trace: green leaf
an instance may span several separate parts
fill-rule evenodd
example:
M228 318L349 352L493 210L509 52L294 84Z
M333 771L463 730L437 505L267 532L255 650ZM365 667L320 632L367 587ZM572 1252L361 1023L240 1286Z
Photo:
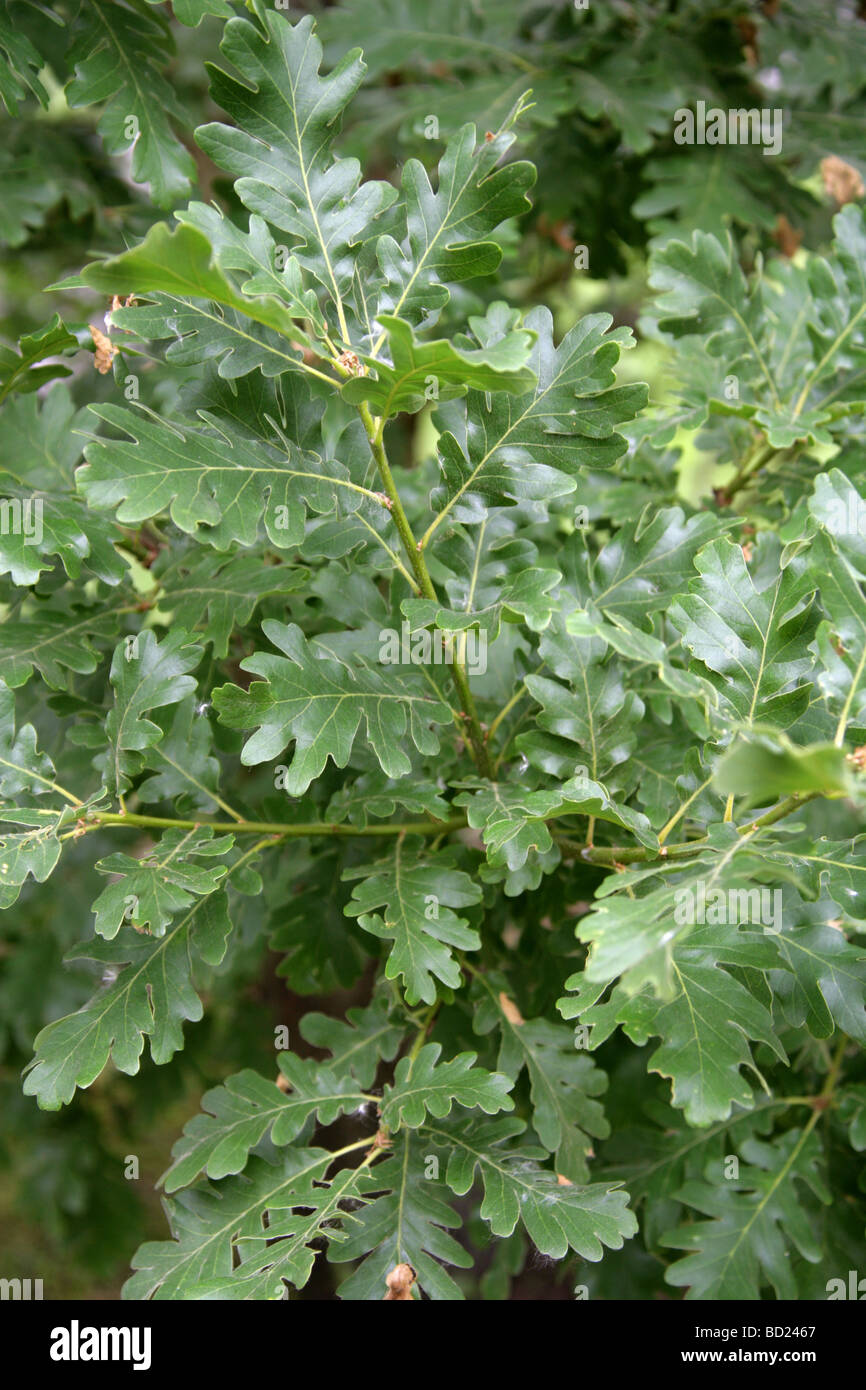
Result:
M595 119L603 118L613 124L622 134L624 142L631 150L640 153L652 148L655 136L668 134L672 112L681 102L681 91L667 72L647 70L646 55L632 55L622 52L597 65L576 73L578 106L583 113Z
M349 881L361 879L345 912L359 919L359 925L374 935L393 942L385 974L390 980L402 976L409 1004L434 1002L436 995L435 979L452 988L460 984L461 973L449 947L474 951L481 945L478 933L453 911L479 902L482 889L464 872L455 868L452 850L426 851L417 837L408 837L377 863L344 870L343 878Z
M490 997L476 1014L475 1029L483 1033L495 1026L500 1030L501 1042L497 1066L516 1082L525 1067L530 1083L533 1128L546 1150L555 1155L556 1172L575 1183L588 1180L587 1158L593 1151L593 1140L607 1138L610 1130L597 1097L607 1089L607 1078L584 1051L578 1051L572 1030L542 1018L525 1020L503 988L497 992L486 977L483 983ZM508 986L504 976L495 983Z
M515 1084L508 1076L476 1066L477 1054L463 1051L448 1062L438 1062L442 1051L441 1044L432 1043L425 1046L413 1057L405 1057L398 1062L393 1083L385 1088L381 1109L382 1122L392 1130L404 1125L417 1129L424 1121L427 1114L440 1118L450 1114L454 1101L461 1107L482 1109L486 1115L513 1108L514 1102L507 1094Z
M164 223L155 224L138 246L115 257L93 263L85 267L81 274L82 281L91 288L116 295L135 296L157 293L168 297L172 301L186 297L211 300L289 338L298 334L291 313L271 295L246 296L236 289L217 265L213 248L207 236L194 225L183 222L172 230Z
M233 14L231 7L226 0L173 0L172 9L173 14L181 23L190 27L197 27L205 16L214 15L220 18L231 18ZM152 4L161 3L161 0L147 0Z
M470 392L465 405L440 411L443 431L438 442L443 483L431 499L438 513L437 524L448 514L455 521L477 525L487 514L487 504L501 505L510 500L546 501L573 491L580 467L607 468L627 449L615 426L632 417L646 400L646 387L615 385L614 367L622 349L633 345L628 329L610 331L610 315L587 315L554 347L552 317L547 309L535 308L524 318L523 327L537 336L527 365L537 378L536 388L519 397ZM491 347L514 332L518 316L503 305L493 305L486 319L471 319L472 330L482 347Z
M685 644L704 669L718 693L722 712L744 723L764 722L786 727L807 707L810 686L805 678L813 665L807 647L816 623L811 601L814 585L801 562L795 560L783 570L764 569L752 577L740 548L724 538L708 544L694 560L700 576L689 585L689 594L676 599L667 613L672 624L682 633Z
M566 988L586 991L574 999L559 1000L559 1008L566 1017L576 1017L590 1029L591 1047L597 1047L617 1024L641 1047L652 1035L663 1040L646 1065L673 1082L672 1105L683 1108L691 1125L705 1125L728 1118L734 1104L751 1108L754 1094L741 1069L755 1066L748 1040L764 1042L783 1062L786 1058L766 1004L723 966L728 965L765 970L781 964L774 938L732 926L693 926L684 940L676 942L672 894L665 889L660 907L655 894L652 908L660 909L644 939L632 946L628 925L647 916L646 899L620 900L595 909L603 924L609 916L611 940L608 953L583 974L579 973L566 980ZM648 978L659 984L653 955L625 985L617 985L608 1003L596 1003L603 988L602 979L628 967L648 949L666 948L664 963L668 988L657 997L643 982ZM591 921L579 928L582 939L595 939L600 930ZM633 911L643 904L643 914Z
M695 231L689 244L677 240L670 241L653 257L650 284L661 293L657 305L660 327L676 334L700 332L711 354L724 357L726 372L736 374L744 360L752 362L752 370L760 369L775 390L766 357L766 321L762 318L760 296L751 290L736 259L734 244L729 234L722 242L710 233Z
M343 1169L329 1183L325 1178L333 1156L323 1149L283 1149L276 1162L253 1157L242 1175L226 1178L217 1188L206 1183L188 1190L167 1203L173 1240L142 1244L133 1261L134 1274L123 1287L123 1299L281 1298L284 1278L299 1289L307 1282L316 1256L311 1243L323 1237L336 1241L343 1235L336 1221L347 1218L341 1202L357 1203L371 1179L365 1170Z
M281 334L254 321L237 309L224 308L208 299L185 300L169 294L151 292L145 302L112 311L111 320L114 327L141 340L154 341L172 339L165 353L165 361L175 367L202 366L216 361L221 379L233 381L259 371L270 378L289 372L300 376L301 349L305 335L297 325L293 328L292 341L298 340L297 349Z
M714 784L721 793L748 796L753 804L764 805L771 801L795 794L818 792L825 794L846 793L851 789L851 773L842 749L829 742L798 747L780 733L761 733L746 738L739 738L717 764L713 778Z
M816 900L826 893L846 915L862 920L866 915L866 837L856 834L852 839L832 841L825 836L814 838L795 837L787 841L763 846L763 854L781 866L785 873L791 875L804 895Z
M839 469L816 477L814 494L808 504L810 513L822 528L813 544L813 572L828 619L819 626L815 647L822 669L818 680L832 713L838 718L837 735L842 739L850 721L861 728L866 722L866 608L862 585L866 553L863 536L866 531L866 502Z
M287 1095L273 1080L269 1081L250 1069L242 1071L202 1096L202 1112L187 1123L182 1136L172 1149L173 1162L160 1181L168 1193L189 1185L202 1171L213 1180L242 1171L251 1152L267 1132L273 1144L280 1147L290 1144L301 1132L310 1116L316 1116L320 1125L332 1124L340 1115L357 1108L364 1098L356 1083L311 1060L302 1060L286 1052L277 1057L280 1074L287 1081Z
M0 906L6 908L16 901L21 886L30 875L40 884L50 877L60 858L62 847L58 838L62 812L24 808L0 808L0 820L8 823L29 825L30 829L20 832L3 831L0 835Z
M171 708L165 721L168 725L163 737L142 753L142 766L154 773L136 786L136 792L142 802L172 801L178 809L203 810L212 815L219 804L220 763L212 754L213 735L210 724L192 697Z
M96 867L99 872L117 877L97 898L93 906L96 933L108 939L114 938L125 921L141 932L145 931L154 936L162 936L175 915L189 906L195 898L213 893L227 873L226 863L213 865L199 864L196 860L223 856L234 844L232 835L215 837L208 826L194 831L169 830L161 838L158 844L140 860L118 851L97 862Z
M598 639L579 640L563 632L560 621L540 639L539 655L555 675L569 682L568 688L545 676L530 673L525 680L528 692L543 707L536 721L542 733L533 732L519 737L518 746L532 762L557 776L576 779L563 794L564 799L599 796L604 801L604 788L635 750L645 706L635 691L627 689L621 664L608 660L604 643Z
M347 820L354 825L366 826L375 824L376 819L389 819L394 818L398 805L417 818L425 816L444 821L448 818L450 808L433 781L426 782L413 778L411 785L404 782L395 782L378 770L363 774L349 787L342 788L329 800L326 816L329 821L341 823Z
M513 622L523 620L532 631L543 631L549 624L558 599L551 591L556 589L563 575L556 569L514 569L509 574L509 565L525 554L524 542L494 546L495 554L484 564L485 530L480 528L473 533L476 545L471 545L467 534L465 547L461 545L459 563L464 559L471 546L472 559L471 580L464 595L463 574L450 579L447 586L464 606L447 609L434 600L419 598L404 599L401 606L413 632L431 624L450 633L464 633L475 627L485 634L488 644L499 637L502 621ZM497 597L485 605L484 598L491 590ZM477 662L485 659L479 643ZM467 660L472 663L472 648L467 646Z
M638 1230L636 1220L628 1208L628 1195L618 1185L594 1184L583 1186L561 1182L555 1174L539 1166L537 1160L544 1153L536 1148L510 1150L503 1145L524 1127L519 1120L483 1122L469 1126L462 1119L447 1125L428 1125L422 1133L451 1150L446 1175L447 1185L460 1197L470 1191L478 1171L486 1190L481 1209L481 1218L489 1222L494 1236L510 1236L520 1219L539 1252L560 1260L572 1249L582 1258L594 1262L602 1259L604 1248L617 1249Z
M137 182L150 184L153 199L162 206L170 206L187 192L196 169L192 157L172 128L171 118L181 120L185 114L172 84L160 70L173 49L165 16L151 14L129 0L94 0L82 14L83 24L78 30L66 61L75 74L66 87L66 100L72 109L100 102L103 107L97 126L110 155L132 150L132 176Z
M796 407L801 409L814 399L812 392L816 387L820 393L818 405L829 399L854 400L861 406L864 398L863 368L866 345L866 287L863 280L863 262L866 255L866 220L862 206L852 203L840 210L833 220L834 240L833 255L825 262L817 261L812 270L812 282L816 311L808 325L815 362L797 398Z
M463 348L445 340L419 342L409 324L390 314L380 314L378 320L387 338L391 362L361 352L360 359L376 373L356 376L342 387L342 396L352 404L369 403L377 415L386 419L403 412L417 412L430 398L444 400L463 395L470 389L482 391L505 391L519 396L533 386L535 378L527 366L533 335L523 330L510 331L487 348Z
M802 442L829 445L849 409L862 409L864 394L864 316L866 305L861 271L866 235L862 209L851 204L834 218L835 248L827 259L812 255L804 268L775 265L769 275L745 279L728 233L721 241L704 231L695 231L690 245L671 240L652 258L651 285L664 292L657 305L660 328L690 338L691 361L682 356L680 372L684 382L694 383L692 425L705 422L709 410L755 420L773 449L786 450ZM744 223L766 220L760 203L752 203L758 217L742 216ZM693 162L678 160L670 168L693 170ZM713 157L717 168L725 156L720 153ZM736 382L735 395L727 388ZM743 171L740 151L736 161Z
M43 57L26 35L15 28L10 16L3 15L0 20L0 97L9 115L18 116L18 102L24 100L32 93L42 107L48 107L48 94L39 79L39 74L44 65Z
M733 222L746 230L772 228L774 207L790 187L773 172L774 160L765 158L763 152L739 145L695 148L648 160L643 169L649 184L633 204L632 212L646 223L664 253L670 248L672 239L692 232L693 242L703 234L712 233L719 250L705 257L717 272L719 294L731 289L720 262ZM703 265L695 270L695 278L701 288L712 289L713 278ZM674 100L668 107L669 114L677 108Z
M460 1227L461 1221L448 1203L445 1185L426 1176L425 1152L429 1152L430 1139L425 1129L418 1135L403 1129L396 1137L391 1155L374 1169L372 1187L383 1194L355 1215L357 1222L346 1241L331 1252L331 1259L338 1263L368 1257L339 1287L339 1298L346 1300L383 1300L386 1276L397 1264L408 1263L415 1273L421 1290L432 1300L462 1300L463 1294L443 1265L464 1269L471 1267L472 1258L448 1232Z
M849 1134L851 1145L856 1151L861 1152L866 1148L866 1086L855 1085L846 1088L841 1097L839 1106L840 1116L849 1126Z
M46 1026L35 1039L35 1054L24 1083L25 1094L36 1096L41 1109L54 1110L69 1102L77 1087L89 1087L111 1059L118 1070L133 1076L138 1070L146 1036L150 1041L151 1056L158 1065L167 1062L183 1045L183 1020L199 1021L204 1009L192 982L193 958L215 965L222 959L231 927L224 891L198 898L189 909L160 939L141 935L124 927L112 941L88 941L68 954L68 961L94 960L105 969L104 985L83 1008Z
M190 224L204 234L213 249L214 257L222 271L242 271L250 276L239 286L244 296L271 296L281 302L296 321L292 328L293 344L313 344L303 325L308 320L316 338L324 341L328 335L315 290L306 287L300 265L295 257L286 254L287 248L277 244L263 219L255 215L250 216L248 232L244 232L214 207L199 203L192 203L176 215L183 224ZM240 305L235 306L245 312L246 308Z
M25 724L16 729L15 708L15 696L4 681L0 680L0 795L3 799L15 797L24 792L40 795L53 788L55 769L49 757L37 749L37 733L32 724Z
M593 945L584 971L587 981L607 984L619 977L624 977L624 987L630 994L639 991L648 980L660 995L669 997L674 989L673 954L675 943L688 934L689 923L681 923L676 911L678 889L663 887L640 897L629 897L618 894L593 904L592 910L576 929L580 934L580 939Z
M739 1176L723 1181L688 1180L676 1196L709 1220L695 1220L669 1233L662 1241L668 1247L691 1252L668 1268L664 1280L675 1287L687 1287L686 1299L759 1299L763 1289L770 1285L779 1299L796 1298L797 1290L790 1259L791 1244L808 1261L818 1263L822 1254L812 1207L799 1199L800 1187L824 1203L832 1200L821 1173L821 1147L811 1131L794 1129L769 1144L753 1136L742 1143Z
M116 647L111 665L110 680L114 690L114 703L108 714L105 726L109 750L105 762L105 782L108 790L119 794L127 789L140 766L138 754L151 747L162 738L163 730L146 716L153 710L179 703L196 688L195 679L189 673L201 660L203 649L193 643L188 633L179 628L169 632L160 643L151 631L146 630Z
M10 399L3 411L4 438L8 454L0 511L0 574L9 573L16 586L36 585L41 574L54 568L58 556L68 577L77 581L83 572L113 586L124 576L127 568L113 546L119 536L111 520L94 516L74 493L73 470L82 454L78 434L86 412L76 411L65 385L57 384L42 401L34 393Z
M339 1074L349 1071L362 1087L368 1088L373 1084L380 1058L391 1062L403 1039L405 1031L402 1026L389 1021L389 1000L380 993L367 1008L350 1008L344 1020L313 1012L305 1014L300 1025L302 1036L314 1046L325 1049L331 1054L328 1066Z
M506 865L511 871L522 868L531 852L548 853L554 842L543 817L549 812L550 807L562 803L555 793L524 792L518 787L488 784L473 784L473 791L462 791L454 799L455 806L466 806L469 825L482 830L488 862L497 867Z
M0 402L11 392L32 393L52 379L71 375L71 370L65 365L50 363L46 359L77 352L79 348L78 340L66 327L59 315L55 314L46 324L21 338L17 350L0 345Z
M581 775L564 784L559 791L526 792L514 785L469 783L478 790L460 793L454 800L454 805L467 807L468 824L482 830L489 864L496 866L506 865L512 871L522 867L533 850L543 854L550 850L554 842L544 817L579 815L599 818L628 829L644 844L655 847L656 838L644 816L614 802L603 786Z
M386 775L399 777L411 771L411 763L400 743L409 724L412 741L421 752L431 754L438 750L438 740L430 725L448 722L448 708L430 695L423 681L403 677L386 679L368 666L353 670L329 657L317 659L299 627L267 620L261 625L264 633L283 655L257 654L242 661L241 668L264 678L245 691L236 686L221 686L212 695L221 720L231 728L259 730L246 743L240 758L248 766L275 759L294 739L294 753L284 785L290 795L301 795L322 772L330 758L338 768L347 765L361 720L365 721L367 739Z
M603 1176L622 1181L628 1189L634 1209L642 1209L644 1237L653 1246L674 1221L684 1214L677 1195L688 1179L699 1179L708 1171L716 1178L725 1173L725 1160L740 1149L743 1139L772 1131L775 1120L784 1113L788 1103L785 1098L757 1100L753 1110L735 1109L728 1119L698 1130L691 1127L665 1104L654 1099L641 1105L642 1116L620 1127L604 1148Z
M651 614L668 609L672 597L680 592L694 573L695 557L708 542L718 538L720 522L706 511L687 517L680 507L654 509L650 507L633 523L627 523L601 549L592 567L586 594L605 615L640 624Z
M837 1031L866 1044L866 950L848 944L842 932L830 925L815 925L786 930L777 937L778 952L791 974L780 975L775 982L775 992L789 1018L798 1026L804 1022L814 1037L827 1038Z
M467 12L459 0L446 0L432 9L424 0L378 0L375 11L376 23L370 24L370 11L360 6L345 3L328 10L322 16L322 32L328 42L345 47L346 42L363 44L370 77L404 69L409 64L427 79L438 58L448 64L470 61L476 66L479 52L499 70L501 64L507 70L519 67L525 72L524 43L514 30L518 11L510 1L491 11ZM475 71L472 87L483 77L482 71ZM513 48L508 46L508 38L514 38Z
M390 185L370 180L359 186L360 166L355 158L334 159L331 147L343 110L359 86L364 70L359 51L349 52L326 78L319 76L322 53L312 17L305 16L295 25L271 9L260 12L264 35L249 20L231 19L226 25L220 49L241 75L240 81L219 68L211 68L211 96L233 119L235 126L213 123L198 128L195 139L216 164L236 177L235 191L245 206L297 240L296 258L325 288L338 311L354 277L355 248L397 193Z
M65 590L46 600L35 599L19 608L22 618L7 619L3 627L3 649L0 653L0 675L13 689L25 685L38 669L46 685L55 689L67 688L69 671L89 675L97 670L103 658L102 645L115 645L123 605L117 598L72 606L69 601L72 595Z
M308 579L305 571L284 565L263 566L261 559L253 555L235 555L225 564L215 568L211 555L204 554L178 563L161 575L163 591L160 597L160 607L172 612L172 621L192 632L201 625L204 640L212 642L215 656L226 657L231 634L248 623L257 605L267 596L289 593L303 586Z
M164 423L119 407L106 405L91 408L102 420L129 435L133 443L105 438L94 441L85 450L88 463L77 473L78 486L91 506L97 508L117 507L118 521L137 523L166 511L181 530L222 550L236 542L249 547L257 541L262 520L269 542L283 549L302 543L307 508L320 514L335 511L339 494L341 508L355 510L363 496L342 463L320 460L286 441L285 451L186 424Z
M413 324L434 321L450 297L447 285L494 273L502 258L502 249L490 236L504 220L519 215L530 207L526 192L535 180L535 167L526 161L512 161L497 169L514 140L510 127L523 111L521 99L495 135L489 132L477 146L475 125L464 125L449 142L439 163L437 190L434 194L426 170L418 159L407 160L402 170L402 192L405 203L407 235L403 247L390 236L380 237L375 251L386 282L375 317L384 326L383 314L397 316Z

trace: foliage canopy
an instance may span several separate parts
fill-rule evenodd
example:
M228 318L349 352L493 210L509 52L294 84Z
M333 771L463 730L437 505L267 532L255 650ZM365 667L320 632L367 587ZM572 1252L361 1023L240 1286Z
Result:
M0 9L0 94L8 113L9 185L0 230L33 282L7 263L14 331L0 352L5 459L0 512L0 900L4 917L0 1084L30 1193L62 1237L86 1211L94 1270L131 1255L130 1299L272 1299L327 1287L343 1298L507 1299L532 1247L558 1265L548 1278L590 1297L817 1298L853 1264L866 1219L858 1156L866 1146L866 599L866 237L860 141L866 90L866 22L845 6L831 32L823 4L529 4L356 0L297 20L260 0L93 0L87 5L10 2ZM141 1135L169 1106L181 1130L160 1183L170 1230L132 1251L141 1215L116 1153L117 1134ZM675 109L701 101L784 112L782 156L749 145L683 149L671 137ZM39 316L50 281L61 310Z

